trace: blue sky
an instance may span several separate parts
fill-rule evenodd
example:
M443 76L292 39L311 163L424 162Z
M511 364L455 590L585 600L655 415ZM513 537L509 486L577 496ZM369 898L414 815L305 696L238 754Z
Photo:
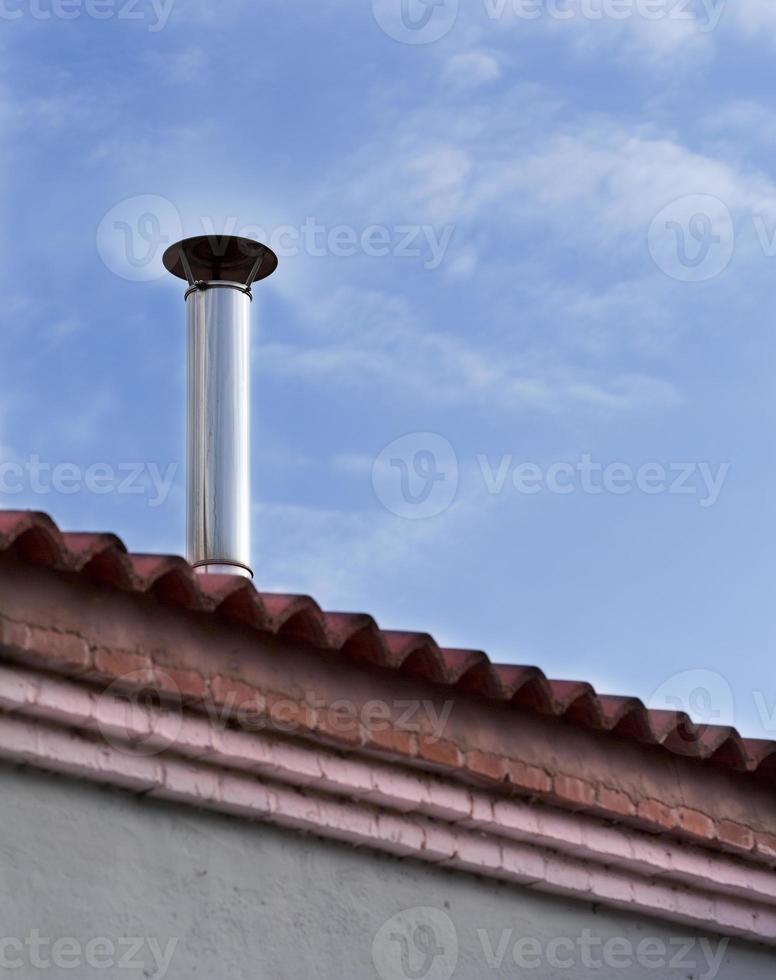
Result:
M181 285L161 271L163 245L181 234L260 233L282 253L280 271L257 290L253 361L254 564L260 589L311 593L325 608L372 612L385 627L427 630L448 646L483 648L498 661L539 664L551 676L588 679L607 692L637 694L656 707L683 706L702 721L733 723L752 736L776 738L774 483L774 284L776 280L776 112L772 107L776 12L772 0L574 0L550 4L405 0L375 0L304 3L87 0L4 0L0 3L3 328L0 332L0 443L4 465L0 507L45 509L66 529L115 530L135 552L184 550L184 312ZM173 475L169 492L154 489L154 473Z

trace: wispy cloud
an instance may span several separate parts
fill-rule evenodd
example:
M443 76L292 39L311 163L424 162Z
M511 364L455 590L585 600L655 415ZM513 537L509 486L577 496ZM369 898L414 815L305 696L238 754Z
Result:
M499 57L490 52L483 50L474 50L469 52L463 52L452 56L446 64L443 72L445 80L458 91L478 87L495 81L501 77L502 69Z
M456 230L444 262L428 289L442 292L444 280L469 282L478 309L476 325L447 308L439 313L394 287L379 286L364 262L337 265L338 289L307 288L297 281L284 297L300 315L300 341L269 344L262 349L263 370L366 390L373 386L398 392L404 398L452 406L484 406L501 413L529 408L551 412L575 405L612 412L673 407L683 399L673 380L643 367L641 356L666 357L682 324L668 312L675 299L671 284L648 257L647 240L650 224L662 208L686 194L718 196L735 215L745 215L776 195L776 186L753 166L687 146L671 129L653 124L627 125L622 118L574 113L541 87L521 85L502 88L497 99L483 95L461 104L444 88L400 119L390 118L368 145L338 163L336 180L330 173L321 207L365 213L365 220L452 223ZM741 285L733 275L727 282L733 294Z
M296 344L263 344L260 369L280 376L299 377L325 384L335 384L359 391L383 391L387 396L452 407L480 406L498 414L529 408L555 412L575 404L613 411L675 405L679 397L670 382L626 372L603 378L600 372L576 368L552 350L530 349L510 353L484 339L480 343L418 325L418 318L406 300L352 288L341 290L306 311L313 330Z
M379 614L379 580L418 563L434 564L430 548L434 540L450 531L450 514L447 521L406 522L376 508L358 511L298 505L264 503L254 506L254 527L257 553L262 555L258 585L265 590L284 592L304 592L314 595L325 607L347 611L372 610Z

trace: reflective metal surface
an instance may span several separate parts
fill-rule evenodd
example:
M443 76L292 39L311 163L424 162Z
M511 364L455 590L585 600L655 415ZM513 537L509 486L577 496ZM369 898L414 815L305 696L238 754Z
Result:
M189 290L186 296L188 341L187 524L187 558L201 572L226 573L251 577L249 428L250 424L250 293L231 282L207 282Z

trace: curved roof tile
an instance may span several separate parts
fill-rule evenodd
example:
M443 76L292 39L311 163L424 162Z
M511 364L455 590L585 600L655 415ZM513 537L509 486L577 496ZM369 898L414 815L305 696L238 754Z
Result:
M238 621L256 630L308 643L317 647L454 688L468 694L512 704L524 711L562 718L581 727L612 732L618 736L660 746L677 755L705 760L722 768L761 773L771 778L776 772L776 742L742 738L735 729L718 726L696 726L685 713L650 710L638 699L599 694L589 683L548 679L538 667L495 664L481 651L441 649L430 634L381 630L371 615L324 612L311 597L261 593L242 577L198 575L182 557L128 554L123 542L113 534L61 532L51 518L43 513L0 511L0 552L13 551L25 561L61 571L81 574L102 586L140 594L150 593L163 603Z

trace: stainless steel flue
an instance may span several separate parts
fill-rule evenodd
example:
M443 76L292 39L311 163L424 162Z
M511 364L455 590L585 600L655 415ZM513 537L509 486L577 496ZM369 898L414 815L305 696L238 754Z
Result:
M233 574L251 577L250 493L250 327L253 283L272 274L278 265L277 257L269 248L251 240L229 236L204 236L185 240L168 248L163 259L166 269L190 284L186 292L188 344L187 478L187 558L199 573Z

